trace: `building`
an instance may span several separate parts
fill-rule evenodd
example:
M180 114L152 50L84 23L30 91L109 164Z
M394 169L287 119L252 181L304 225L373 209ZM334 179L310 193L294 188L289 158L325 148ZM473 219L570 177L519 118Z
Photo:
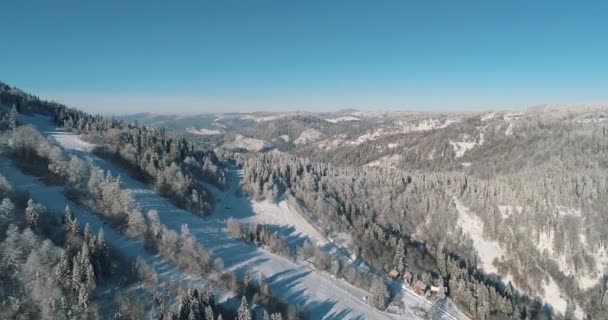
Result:
M393 270L389 272L388 277L389 278L394 280L398 278L399 276L399 272L397 270Z
M414 284L413 288L416 294L421 295L422 295L426 292L427 288L427 284L420 280L419 280Z
M404 283L408 284L406 285L411 285L413 280L413 274L409 271L404 274L403 279Z

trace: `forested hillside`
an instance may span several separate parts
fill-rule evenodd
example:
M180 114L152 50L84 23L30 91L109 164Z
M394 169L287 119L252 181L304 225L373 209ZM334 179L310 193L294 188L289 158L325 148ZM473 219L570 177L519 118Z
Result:
M519 319L605 319L608 312L608 160L608 106L543 106L519 112L503 111L472 113L357 112L352 110L322 114L300 113L221 114L174 118L153 118L166 128L91 115L51 102L47 102L3 84L0 99L2 108L3 154L20 162L23 171L64 187L69 198L92 211L125 237L143 241L149 253L157 253L187 272L233 282L187 227L179 233L168 228L157 212L141 212L140 206L124 188L120 176L97 167L93 160L68 154L33 128L19 124L18 115L49 115L58 126L90 143L90 153L116 166L178 208L204 219L236 210L228 200L248 196L253 201L286 204L329 243L342 242L346 254L332 259L326 248L285 236L268 225L244 225L225 215L220 219L230 234L244 245L259 247L302 264L311 262L314 272L325 272L371 293L371 305L387 311L397 300L396 281L377 280L392 270L409 273L430 286L447 288L446 296L475 319L508 318ZM68 261L84 260L82 242L87 244L95 280L105 273L116 278L97 257L112 260L112 254L95 252L101 239L86 232L72 231L77 245L68 247L71 216L67 210L64 229L35 233L42 208L11 193L8 181L2 195L5 221L2 233L5 242L22 234L39 240L51 239L56 252L67 251ZM250 287L251 275L242 274L244 284L212 285L249 297L241 304L246 312L248 300L285 315L289 308L277 297L259 299L259 292L269 295L262 283ZM80 296L93 290L73 286L61 293L78 307ZM206 298L198 302L215 313L232 314L228 305L215 305ZM35 296L19 288L20 303ZM229 170L240 172L237 181L229 181ZM203 299L190 291L189 302ZM32 281L27 275L9 281ZM23 212L22 218L13 218L14 212ZM27 264L26 252L18 263ZM43 305L33 313L47 312ZM3 303L15 294L4 294ZM95 284L84 275L83 283ZM12 284L10 290L25 286Z
M376 238L376 244L355 243L350 249L375 267L387 271L399 265L392 262L396 242L401 238L438 249L472 267L480 267L500 292L518 291L532 297L539 297L560 313L603 315L606 307L606 269L608 265L607 239L606 186L608 106L539 106L522 112L504 111L452 114L392 112L368 113L353 111L300 116L274 114L278 119L261 119L254 124L226 131L225 138L229 140L231 132L272 143L277 152L229 154L243 166L247 189L254 197L273 199L294 196L317 224L332 237L346 232L354 239ZM299 139L304 132L310 139Z

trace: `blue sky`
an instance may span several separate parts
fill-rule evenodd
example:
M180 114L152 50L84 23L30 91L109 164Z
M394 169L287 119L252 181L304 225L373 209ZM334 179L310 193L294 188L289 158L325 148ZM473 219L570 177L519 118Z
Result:
M37 1L0 1L0 22L3 26L0 41L0 80L41 96L94 112L105 113L122 113L146 111L163 113L274 110L299 110L322 111L346 108L371 109L466 110L518 108L545 103L608 103L608 5L601 2L512 1L192 1Z

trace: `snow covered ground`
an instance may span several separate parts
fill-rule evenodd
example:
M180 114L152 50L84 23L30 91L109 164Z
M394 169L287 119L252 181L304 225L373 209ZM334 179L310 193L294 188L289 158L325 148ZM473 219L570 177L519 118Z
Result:
M251 152L256 152L264 150L272 147L272 144L266 141L253 138L245 137L241 135L237 135L234 141L225 144L223 148L234 149L245 149Z
M390 155L384 156L378 159L368 163L364 166L371 167L383 167L387 168L396 167L399 163L401 160L401 155L397 154L392 154L394 155Z
M473 245L479 257L478 265L486 272L499 275L497 268L491 263L496 259L500 259L506 254L497 241L485 239L483 235L483 224L460 200L454 198L455 205L459 213L457 224L462 228L463 232L469 236L473 242ZM543 286L544 292L542 295L542 299L553 307L557 312L564 313L567 306L567 302L562 296L559 288L553 279L549 277L549 281ZM506 284L511 275L501 275ZM580 308L578 308L580 314L576 314L578 318L583 318L580 312ZM507 207L503 207L506 211Z
M142 241L129 239L124 236L105 223L92 212L81 207L66 197L62 186L50 186L45 184L37 178L25 174L6 157L0 154L0 173L14 186L17 191L27 192L34 201L43 205L48 209L47 213L54 216L56 220L61 221L66 205L71 209L79 223L82 230L87 223L91 226L92 233L96 235L100 228L103 228L107 242L111 248L124 258L130 260L140 259L158 273L159 283L184 283L190 286L200 286L207 282L203 278L190 276L174 265L158 255L149 254L145 249ZM221 302L223 298L231 297L224 292L214 291Z
M251 204L252 209L256 214L244 220L248 222L256 222L266 224L274 225L287 228L289 233L287 234L291 237L301 238L303 237L308 238L311 242L320 246L326 245L328 243L327 239L292 207L291 207L285 199L277 204L269 201L253 201L252 199Z
M22 116L19 121L33 124L43 133L58 138L58 142L65 148L72 151L77 155L91 159L97 166L122 176L123 186L131 192L137 206L144 212L154 209L158 211L161 222L168 228L179 232L182 225L187 224L197 240L215 256L222 259L226 268L234 271L238 275L242 277L247 270L254 274L265 273L272 292L279 295L289 303L297 305L308 311L312 319L415 319L419 317L408 314L403 316L382 312L370 306L364 299L369 293L331 275L313 270L306 266L298 264L289 259L266 252L229 236L226 230L226 220L231 217L243 219L249 219L253 217L278 219L277 216L286 213L280 203L275 209L267 204L252 202L247 198L238 195L240 178L236 169L228 173L231 189L225 192L209 187L217 201L215 213L210 217L203 219L173 206L169 201L150 190L148 186L132 178L118 167L90 153L90 144L85 143L77 136L56 130L48 118L39 116L33 117ZM109 244L121 247L126 251L132 246L132 254L142 254L141 243L126 240L118 233L107 231L106 236L113 239ZM46 189L33 189L48 199L43 203L62 198L58 189L54 193ZM84 222L95 221L95 230L102 224L96 217L79 211L78 219ZM297 228L301 228L303 233L314 236L315 232L309 224L296 222ZM403 299L418 304L420 298L412 297L405 290ZM454 311L459 319L467 319L462 313ZM452 315L445 313L444 319L454 319ZM65 203L56 202L55 206L63 207ZM298 220L291 211L291 218ZM432 305L426 304L426 308L430 309ZM22 181L15 184L23 184L29 189ZM294 224L292 219L289 224Z
M302 131L298 138L294 139L294 144L298 145L301 144L306 144L324 139L325 135L321 132L315 129L308 128L303 131Z
M325 120L332 123L334 123L348 121L360 121L360 119L356 117L352 116L341 116L343 117L339 117L327 119Z
M450 141L448 142L453 146L454 150L456 153L456 158L459 158L463 156L465 152L475 147L476 146L476 142L472 142L462 141L458 142Z
M203 128L196 130L198 129L192 128L188 128L185 130L189 133L199 135L205 135L203 136L212 135L218 135L222 133L222 132L218 130L208 129Z
M483 236L483 223L465 206L458 199L454 198L455 205L459 213L458 218L458 225L462 228L463 232L469 236L473 242L473 245L478 255L480 260L478 263L485 272L497 274L497 269L493 264L494 259L500 259L504 255L504 251L500 246L498 242L485 239Z

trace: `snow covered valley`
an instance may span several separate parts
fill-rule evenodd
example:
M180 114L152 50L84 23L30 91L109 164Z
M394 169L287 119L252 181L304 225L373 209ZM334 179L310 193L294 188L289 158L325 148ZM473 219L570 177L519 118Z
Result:
M88 159L101 168L121 176L123 185L132 195L138 208L143 212L157 210L162 225L177 232L186 224L197 240L216 257L221 259L225 267L242 277L248 272L255 274L265 273L271 290L289 303L297 305L307 311L313 319L379 319L420 318L406 308L400 311L403 315L383 312L371 307L365 299L370 293L355 287L326 273L317 271L309 265L295 262L287 258L270 253L233 238L226 231L226 220L234 217L245 222L254 220L278 225L284 229L294 228L296 237L303 236L315 240L320 244L327 244L327 240L310 224L284 202L277 205L264 202L256 202L239 195L239 170L229 171L230 190L224 191L208 186L217 201L214 212L209 218L201 218L174 206L166 199L158 195L142 182L134 179L121 168L90 153L93 146L78 137L55 128L49 118L38 116L20 116L19 122L32 124L45 134L54 138L63 148L80 157ZM82 224L88 223L96 229L103 226L111 245L128 257L140 256L163 276L173 280L204 281L204 279L194 279L157 256L147 254L141 242L128 239L112 229L91 213L66 199L59 187L45 185L36 179L21 172L4 159L1 166L2 173L11 179L13 183L32 193L34 198L56 212L61 212L67 203L73 208ZM429 309L433 306L410 291L404 289L397 293L406 305ZM467 319L465 315L452 307L449 312L442 312L445 319Z

